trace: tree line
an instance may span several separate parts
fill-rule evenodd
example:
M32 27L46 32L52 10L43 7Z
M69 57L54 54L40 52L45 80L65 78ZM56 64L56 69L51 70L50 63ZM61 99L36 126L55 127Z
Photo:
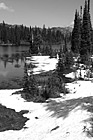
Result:
M38 39L40 40L40 44L59 44L63 42L64 38L64 32L60 31L62 30L58 30L55 28L46 28L44 24L43 27L44 28L36 27L37 26L33 27L28 27L21 25L10 25L6 24L3 20L3 23L0 24L0 44L16 44L14 45L27 44L27 43L30 44L33 36L34 41L36 38L36 40ZM71 37L71 33L66 33L67 40L69 41Z

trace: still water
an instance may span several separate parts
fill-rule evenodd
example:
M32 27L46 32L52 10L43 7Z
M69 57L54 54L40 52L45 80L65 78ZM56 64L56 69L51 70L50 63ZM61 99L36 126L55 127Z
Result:
M13 88L20 88L22 81L22 80L24 73L24 59L26 55L26 53L29 49L29 46L0 46L0 89Z

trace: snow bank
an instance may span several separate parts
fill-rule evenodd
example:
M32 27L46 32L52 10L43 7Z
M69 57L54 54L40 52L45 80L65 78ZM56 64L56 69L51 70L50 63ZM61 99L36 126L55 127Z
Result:
M85 124L87 127L87 124L83 121L89 119L90 115L90 113L85 110L82 109L83 102L80 102L83 97L93 96L93 84L89 81L77 81L77 83L69 83L65 86L70 89L71 94L67 94L64 98L51 99L50 98L49 103L38 103L28 102L22 98L21 97L20 95L14 94L12 95L13 91L14 92L18 90L0 90L0 103L5 106L9 108L14 109L18 112L22 110L26 110L30 111L26 114L24 114L24 116L29 118L25 125L26 129L24 129L17 131L11 130L3 132L0 132L0 140L90 140L83 131ZM38 56L35 57L32 57L31 61L34 60L33 63L36 62L38 67L34 69L34 73L39 72L43 69L45 71L54 69L56 65L57 61L57 59L49 59L48 55L47 57ZM72 77L73 73L70 73L68 76ZM65 113L69 114L64 118ZM57 115L52 115L54 114L55 111ZM79 105L76 104L79 103ZM56 112L57 109L58 112Z
M38 74L42 72L45 72L50 70L54 70L56 67L56 65L58 61L56 58L51 58L50 60L49 56L33 56L33 58L32 56L30 60L27 60L31 62L30 63L34 64L32 65L36 64L34 65L38 67L31 69L33 70L28 70L30 71L28 72L33 71L33 74Z
M87 77L89 70L82 70L78 69L78 70L75 71L77 72L72 72L68 74L65 75L65 76L73 79L77 78L81 78L80 77L84 79L87 78Z
M6 91L2 90L0 92L0 103L8 107L16 110L17 111L26 110L30 111L26 114L24 114L24 116L29 118L30 119L26 122L25 127L27 127L27 129L23 129L18 131L8 130L10 131L1 132L0 135L0 140L41 140L61 140L59 139L66 140L70 139L75 140L86 140L84 139L89 140L83 132L83 128L85 124L83 120L88 119L90 114L86 112L87 111L81 109L81 106L78 106L71 111L65 119L64 118L64 117L58 117L58 119L55 115L53 118L52 114L55 112L47 110L47 106L50 104L52 109L56 107L56 109L59 108L59 103L65 102L67 100L71 98L72 97L65 97L65 99L59 98L59 102L58 99L53 99L58 102L55 103L55 105L50 103L41 103L26 102L25 100L20 97L20 95L12 95L12 89L11 91L7 90ZM61 108L60 107L59 114L60 112L60 116L63 116L64 107L63 112ZM81 96L78 92L79 95L76 97L78 98L82 96L82 93ZM73 99L74 95L72 98ZM51 101L52 103L52 98ZM72 105L72 100L71 103ZM36 118L37 116L37 120Z

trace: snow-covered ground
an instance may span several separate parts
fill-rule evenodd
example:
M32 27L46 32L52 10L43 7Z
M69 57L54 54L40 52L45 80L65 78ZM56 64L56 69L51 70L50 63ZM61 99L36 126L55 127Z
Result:
M58 60L54 58L50 59L49 60L49 56L32 56L31 59L28 58L29 61L27 62L30 63L32 62L32 64L35 64L36 68L31 69L33 70L33 74L38 74L42 72L44 72L55 69L56 65L58 61ZM30 69L29 73L31 71Z
M17 131L11 130L3 132L0 132L0 140L89 140L93 138L89 137L88 137L84 131L86 131L90 129L90 124L88 120L92 114L92 113L87 111L85 106L91 103L92 103L93 89L93 83L89 81L77 81L77 83L69 83L65 86L70 90L71 93L64 96L63 97L63 93L61 98L54 99L50 99L45 103L38 103L28 102L21 98L21 96L19 95L11 94L17 90L0 90L0 103L5 106L9 108L14 109L19 112L19 111L24 110L28 110L29 112L23 115L28 118L29 118L25 125L26 129L19 130ZM49 60L48 58L42 60L39 55L39 57L35 57L32 59L36 60L33 62L40 62L38 65L40 69L48 70L54 68L58 60L54 59ZM46 63L46 65L40 66L44 63ZM70 76L72 75L67 75Z

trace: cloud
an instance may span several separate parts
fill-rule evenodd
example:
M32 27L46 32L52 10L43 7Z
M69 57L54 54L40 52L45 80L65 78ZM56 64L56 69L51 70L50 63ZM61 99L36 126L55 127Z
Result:
M6 10L12 12L13 12L15 11L11 8L10 8L3 3L0 3L0 10Z

